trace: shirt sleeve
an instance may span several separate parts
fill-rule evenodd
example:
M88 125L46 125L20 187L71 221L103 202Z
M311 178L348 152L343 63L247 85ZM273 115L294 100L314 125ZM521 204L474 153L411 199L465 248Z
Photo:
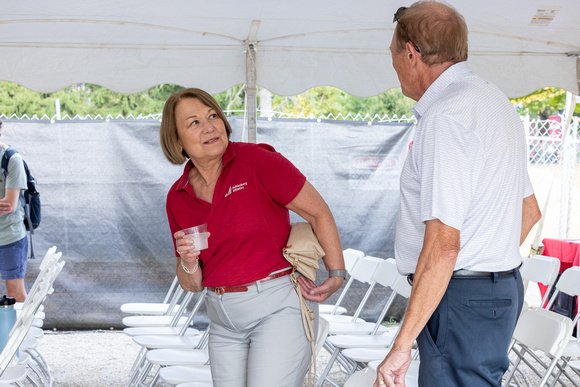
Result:
M288 205L298 194L306 182L306 178L291 162L269 145L263 144L259 144L254 156L256 170L261 183L274 201L282 206Z
M24 168L23 161L19 154L15 153L10 159L8 163L8 170L7 172L5 188L10 189L27 189L27 180L26 173Z
M479 140L475 134L450 117L439 115L431 118L429 125L425 125L421 145L424 149L418 150L421 156L416 165L421 181L421 218L423 222L434 219L438 219L448 226L461 230L477 188L477 183L484 164L484 153Z
M524 189L524 198L531 196L534 192L533 186L530 179L529 175L530 174L526 172L525 176Z

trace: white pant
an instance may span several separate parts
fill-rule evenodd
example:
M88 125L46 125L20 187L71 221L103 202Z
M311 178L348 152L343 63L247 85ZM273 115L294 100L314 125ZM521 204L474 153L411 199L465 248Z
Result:
M209 290L206 297L207 314L211 321L211 327L209 335L209 354L214 387L301 387L311 359L311 347L306 337L301 317L299 300L289 276L285 276L249 287L248 292L227 293L220 296ZM318 317L318 303L310 302L312 308ZM318 318L314 324L317 328Z

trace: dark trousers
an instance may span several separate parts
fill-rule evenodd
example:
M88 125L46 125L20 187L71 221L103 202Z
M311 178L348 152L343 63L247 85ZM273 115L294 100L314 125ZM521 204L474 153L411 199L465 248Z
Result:
M452 278L446 292L434 313L417 339L420 354L419 385L423 387L460 387L501 386L501 378L509 366L507 351L523 302L523 285L520 273L516 270L516 274L507 277L483 278Z

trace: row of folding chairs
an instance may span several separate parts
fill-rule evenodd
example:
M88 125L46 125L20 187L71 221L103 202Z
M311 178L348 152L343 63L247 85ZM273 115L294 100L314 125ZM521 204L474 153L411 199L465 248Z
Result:
M62 253L56 253L56 247L52 247L47 252L40 265L40 271L28 294L24 303L16 303L17 319L10 333L8 341L4 349L0 354L0 385L13 385L24 386L24 381L28 381L32 386L52 386L53 380L47 363L37 347L37 342L43 335L42 327L44 318L43 305L48 295L54 291L53 286L65 263L61 258Z
M130 303L121 305L121 311L129 315L121 320L126 327L124 331L141 349L134 362L128 386L152 386L160 380L167 384L183 387L211 386L211 374L207 346L207 337L210 327L201 332L190 326L205 296L205 292L198 294L183 291L175 278L163 301L158 303ZM332 305L320 305L321 313L344 323L354 320L352 316L345 315L347 309L340 305L355 279L351 276L337 302ZM317 354L321 350L327 336L330 325L325 319L320 319L315 349ZM347 270L351 271L358 260L365 255L361 252L349 249L345 253L345 261ZM189 312L187 307L195 301L193 306ZM354 321L365 321L355 316ZM371 281L370 272L367 281ZM358 270L363 276L363 269Z
M572 267L565 270L561 273L560 278L556 281L560 268L560 262L557 258L542 256L534 256L525 259L521 269L522 277L530 281L540 283L549 287L539 307L528 309L524 308L516 326L512 341L510 345L510 356L514 359L504 379L504 385L536 385L541 387L546 385L553 386L558 383L563 386L567 386L567 381L577 386L580 379L580 343L578 337L573 336L573 331L575 326L579 327L580 314L577 310L573 319L551 311L560 293L573 297L580 297L580 267ZM526 368L532 372L538 378L530 380L529 373L524 372ZM550 298L550 289L555 290Z
M335 316L330 316L320 313L321 320L328 320L330 326L328 335L325 339L323 347L330 353L330 359L317 379L316 386L322 386L327 383L338 387L337 381L330 380L329 375L332 368L336 362L345 372L348 379L356 372L365 368L370 362L384 358L388 352L398 331L398 328L388 328L383 325L384 320L394 303L396 297L400 296L406 298L410 297L411 287L406 278L398 273L394 259L384 259L365 255L355 250L348 249L343 252L346 261L350 255L359 256L349 272L349 279L339 298L343 299L351 284L357 281L367 285L367 290L353 315L342 314L349 320L336 320ZM385 300L379 315L374 321L361 321L359 317L365 308L372 293L379 293ZM390 290L390 296L386 296Z
M523 259L520 271L524 281L542 284L548 287L539 307L530 309L525 303L517 324L510 347L510 358L514 360L504 378L503 386L518 385L539 386L560 384L565 386L564 377L574 385L578 385L580 364L580 341L571 334L574 327L579 325L580 314L576 313L574 320L550 310L554 304L560 291L574 297L580 295L580 268L576 267L565 270L558 281L556 282L560 268L560 262L557 258L542 256L534 256ZM385 349L374 349L378 358L374 360L362 356L357 357L358 352L365 352L358 349L343 349L341 354L346 358L353 360L358 368L351 368L350 376L343 387L371 387L376 379L376 369L390 349L388 345ZM405 384L410 387L417 384L419 361L418 356L413 361L406 375ZM529 367L538 380L530 380L523 367ZM330 337L326 340L339 341ZM553 296L549 296L553 288ZM330 380L330 384L337 385Z
M124 333L131 337L134 343L140 346L140 350L133 364L131 376L126 386L153 386L160 380L167 384L174 385L185 383L193 383L197 386L211 386L211 376L207 346L209 330L201 331L192 327L193 319L197 315L205 297L205 291L201 293L195 293L183 291L175 277L162 302L142 303L129 303L121 305L121 312L128 314L122 321L125 326Z

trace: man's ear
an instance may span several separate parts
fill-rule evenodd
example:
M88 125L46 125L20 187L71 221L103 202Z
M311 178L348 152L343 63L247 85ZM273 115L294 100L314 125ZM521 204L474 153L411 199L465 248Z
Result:
M408 43L407 41L405 50L406 58L409 63L411 67L415 67L417 64L419 60L419 54L416 50L414 46L409 42Z

